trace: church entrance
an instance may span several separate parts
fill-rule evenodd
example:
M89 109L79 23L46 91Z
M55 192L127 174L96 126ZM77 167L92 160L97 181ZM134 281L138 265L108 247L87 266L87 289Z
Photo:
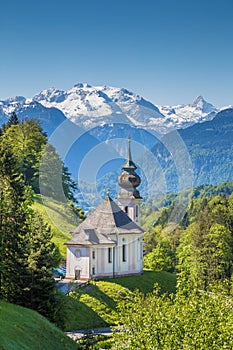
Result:
M75 269L75 280L80 280L81 270L82 269Z

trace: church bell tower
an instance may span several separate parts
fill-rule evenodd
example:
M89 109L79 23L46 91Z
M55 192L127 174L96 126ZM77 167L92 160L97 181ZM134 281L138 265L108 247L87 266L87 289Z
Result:
M138 169L132 160L131 151L131 140L129 135L128 140L128 156L125 163L122 167L123 172L118 178L118 183L121 188L117 197L119 206L136 224L140 225L140 203L142 198L139 192L136 188L140 185L141 181L140 177L136 174L135 170Z

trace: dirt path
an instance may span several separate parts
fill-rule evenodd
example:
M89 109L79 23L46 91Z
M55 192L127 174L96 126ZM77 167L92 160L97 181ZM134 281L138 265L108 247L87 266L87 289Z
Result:
M105 327L101 328L97 328L89 330L77 330L70 332L66 332L66 335L73 339L75 341L81 339L84 335L88 334L99 335L105 335L110 336L112 333L112 331L110 327Z

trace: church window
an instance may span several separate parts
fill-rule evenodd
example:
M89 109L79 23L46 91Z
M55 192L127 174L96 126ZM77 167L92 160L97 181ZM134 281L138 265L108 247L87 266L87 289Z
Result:
M136 205L135 210L135 217L138 218L139 214L139 209L138 205Z
M143 245L141 241L140 248L140 258L143 259Z
M95 267L92 267L92 275L95 275Z
M112 263L112 248L108 248L108 262L111 263Z
M126 262L126 246L124 243L122 246L122 261L125 262Z
M92 254L92 259L95 259L95 251L93 249Z
M80 249L76 249L75 252L75 257L79 259L80 257L81 259L81 250Z
M125 213L128 214L128 207L127 205L124 209Z

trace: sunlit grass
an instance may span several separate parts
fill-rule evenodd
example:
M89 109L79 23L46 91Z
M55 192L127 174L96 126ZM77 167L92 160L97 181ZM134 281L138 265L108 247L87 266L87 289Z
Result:
M68 350L77 349L77 345L60 330L37 313L31 310L11 304L0 301L0 349L9 350L55 350Z
M167 272L145 271L143 275L139 276L132 276L98 281L92 282L92 287L87 291L80 289L71 293L69 297L63 296L66 312L66 322L65 329L68 330L92 328L118 324L118 303L130 293L138 288L142 293L147 293L153 291L155 284L159 286L161 293L174 293L175 289L176 279L175 275Z

